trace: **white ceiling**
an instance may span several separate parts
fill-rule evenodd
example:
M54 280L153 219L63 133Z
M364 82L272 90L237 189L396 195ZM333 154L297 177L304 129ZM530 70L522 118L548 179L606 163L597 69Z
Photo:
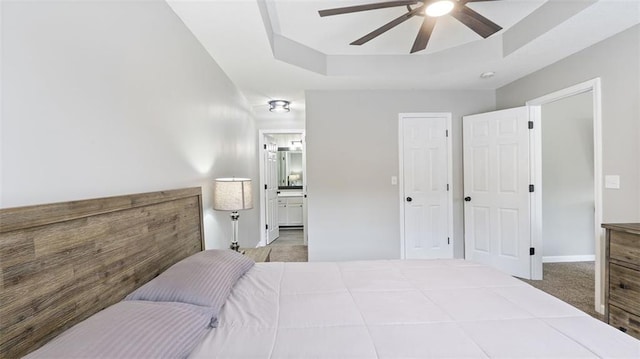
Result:
M381 0L167 0L170 6L257 110L267 109L266 101L278 98L292 100L292 111L304 111L304 90L361 89L495 89L639 23L640 19L640 0L507 0L472 3L470 7L500 25L504 29L484 40L450 16L439 17L427 50L408 54L423 18L413 18L362 46L349 46L350 42L406 12L406 8L392 8L319 18L317 10L385 1ZM495 71L496 75L488 80L478 77L484 71Z

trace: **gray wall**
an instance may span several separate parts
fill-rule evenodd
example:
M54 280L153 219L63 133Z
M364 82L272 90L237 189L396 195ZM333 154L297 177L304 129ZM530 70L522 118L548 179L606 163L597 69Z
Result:
M2 55L1 182L0 207L9 207L193 186L203 186L206 242L208 248L227 247L231 233L230 214L211 210L212 180L217 177L241 176L255 179L254 190L257 194L257 130L246 100L165 2L108 1L74 2L66 1L6 2L2 5ZM253 247L259 240L258 211L259 203L256 198L254 210L242 212L240 222L240 244Z
M259 105L253 106L254 117L259 130L275 130L290 129L303 130L305 127L305 108L294 102L290 105L292 106L291 111L287 113L269 112L268 105Z
M592 93L588 92L567 98L542 106L542 117L541 121L542 141L542 214L543 261L561 261L564 258L549 258L566 256L595 255L594 230L594 215L593 116Z
M498 109L521 106L527 101L582 82L598 77L602 79L602 132L603 154L603 174L620 175L622 187L618 190L610 189L603 189L603 222L640 222L640 140L640 63L640 24L623 32L501 88L495 93Z
M398 114L414 112L452 112L453 122L453 144L454 252L457 257L463 257L462 174L462 135L461 116L494 110L495 104L494 91L379 91L308 91L306 95L306 117L308 217L309 257L311 261L334 260L400 258L399 186L391 184L391 176L399 176Z

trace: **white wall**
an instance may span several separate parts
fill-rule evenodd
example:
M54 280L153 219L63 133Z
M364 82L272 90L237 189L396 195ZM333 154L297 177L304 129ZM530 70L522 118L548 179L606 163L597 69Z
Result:
M563 260L558 257L595 255L594 230L594 158L592 93L588 92L543 105L541 125L542 137L542 218L543 255L547 260Z
M258 193L257 158L257 129L246 100L164 1L110 1L74 2L68 1L2 2L2 103L1 162L2 186L0 194L0 207L10 207L202 185L204 194L206 247L227 247L231 233L229 213L211 210L212 180L217 177L238 176L254 178L254 193ZM258 203L256 198L254 210L242 212L240 222L240 244L253 247L258 241Z
M304 130L305 126L305 108L299 104L295 103L291 103L291 112L285 113L269 112L268 107L270 106L266 105L261 105L253 106L253 112L257 127L261 130L276 130L289 129Z
M301 141L302 139L302 133L293 133L291 134L269 134L269 136L273 137L278 147L293 147L292 142L295 141ZM295 144L297 145L301 144L299 142Z
M499 89L495 92L498 109L521 106L527 101L582 82L599 77L602 81L602 121L603 171L604 175L621 175L621 186L619 190L603 189L603 222L640 222L640 140L640 54L640 24L621 33L603 41Z
M453 144L454 250L456 257L463 257L462 176L462 133L461 116L493 110L495 106L494 91L406 91L380 90L376 91L307 91L306 98L307 187L308 199L308 231L309 257L311 261L334 260L400 258L399 186L391 184L391 176L399 176L398 114L414 112L453 112Z

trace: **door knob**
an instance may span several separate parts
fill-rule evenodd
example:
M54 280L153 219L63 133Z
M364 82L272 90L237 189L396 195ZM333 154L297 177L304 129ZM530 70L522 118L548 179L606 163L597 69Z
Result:
M464 201L468 201L467 202L471 201L471 197L468 196L464 198Z
M412 198L411 197L407 197L406 200L407 202L411 202L412 200Z

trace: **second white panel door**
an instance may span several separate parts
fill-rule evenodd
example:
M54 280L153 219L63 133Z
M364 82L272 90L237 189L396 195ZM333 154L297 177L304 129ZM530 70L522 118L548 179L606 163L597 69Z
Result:
M528 108L523 107L467 116L463 118L464 191L465 246L465 258L495 267L513 275L523 278L530 278L530 210L529 149Z
M453 258L453 248L450 236L450 209L449 182L450 173L448 136L450 119L447 115L436 116L413 114L404 114L400 119L402 161L403 219L404 257L408 259L429 258Z

